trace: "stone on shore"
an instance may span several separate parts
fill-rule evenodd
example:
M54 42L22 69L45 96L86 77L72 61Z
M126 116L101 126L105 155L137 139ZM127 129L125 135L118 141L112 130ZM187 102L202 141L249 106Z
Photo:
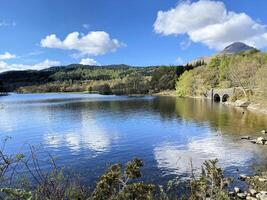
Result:
M267 132L266 130L262 130L261 132L262 134L266 134Z
M242 193L237 193L237 196L241 199L246 199L246 194Z
M245 181L247 178L247 176L243 174L240 174L240 175L239 179L243 181Z
M255 197L248 196L247 195L246 200L259 200Z
M240 107L248 107L250 103L249 101L240 100L236 100L238 101L235 101L235 106Z
M267 200L267 194L265 193L260 192L260 194L259 192L256 196L257 199L262 200Z
M256 144L257 142L258 141L254 139L250 141L251 143Z
M236 193L240 193L241 190L239 189L241 188L235 187L234 188L234 192Z
M266 142L266 139L263 137L258 137L256 143L258 144L262 144L263 146Z
M263 177L257 179L261 182L267 182L267 178L261 178Z
M252 196L255 196L257 193L257 191L253 189L250 189L249 192Z
M242 136L241 139L246 140L250 140L251 139L250 136Z

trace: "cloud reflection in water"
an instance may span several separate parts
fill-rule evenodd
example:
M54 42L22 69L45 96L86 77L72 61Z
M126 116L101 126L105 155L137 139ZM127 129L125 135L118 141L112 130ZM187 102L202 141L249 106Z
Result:
M187 174L191 172L190 161L192 161L194 169L199 172L201 166L204 161L208 159L219 159L221 167L234 166L245 166L248 161L252 159L254 154L257 149L249 144L240 142L235 142L229 139L225 138L221 136L211 137L199 139L194 139L190 141L185 145L175 145L174 143L170 143L166 142L154 148L154 155L158 165L158 167L162 170L164 174Z
M116 132L108 130L100 125L97 120L90 116L86 114L82 115L81 126L75 130L72 129L65 132L64 133L60 132L46 134L44 137L44 143L54 148L58 148L64 146L68 147L74 154L79 153L82 149L86 149L92 151L94 157L104 152L108 152L111 146L111 143L117 139Z

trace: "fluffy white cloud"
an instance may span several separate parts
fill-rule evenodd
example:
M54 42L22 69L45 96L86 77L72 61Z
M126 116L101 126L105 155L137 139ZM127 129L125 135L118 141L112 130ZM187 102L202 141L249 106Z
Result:
M98 62L93 59L89 58L83 58L82 60L81 58L80 64L85 65L100 65Z
M16 55L12 54L8 52L4 52L6 53L0 54L0 60L4 60L9 59L16 58Z
M47 59L37 64L31 66L30 68L32 69L36 69L38 70L43 69L54 66L59 66L61 63L59 61L55 61Z
M59 66L60 64L60 62L58 61L54 61L46 59L46 60L43 61L37 64L32 65L18 64L9 64L3 61L0 61L0 73L5 71L16 70L26 70L30 69L35 70L39 70L51 67L52 66Z
M98 55L102 55L108 52L113 52L124 45L124 44L116 39L111 39L108 33L101 31L93 31L95 32L90 32L86 35L79 34L78 32L73 32L67 35L67 36L64 40L60 40L55 34L52 34L47 36L43 39L41 41L41 45L42 47L51 48L55 48L71 50L75 50L79 51L81 55L92 55L96 56Z
M239 41L244 42L254 47L262 48L267 46L267 33L266 26L259 23L252 19L251 17L244 13L237 13L227 10L224 3L219 1L203 0L196 1L198 2L182 1L176 7L167 11L158 11L157 18L154 24L154 29L156 33L167 35L174 35L187 34L193 42L200 42L211 48L221 49L234 42Z

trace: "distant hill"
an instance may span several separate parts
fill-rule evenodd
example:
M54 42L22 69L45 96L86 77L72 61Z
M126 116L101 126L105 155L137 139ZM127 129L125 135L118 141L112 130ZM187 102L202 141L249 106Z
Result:
M224 54L228 55L235 54L247 51L259 51L255 48L250 46L245 44L245 43L240 42L236 42L226 47L225 48L224 50L219 53L219 55L226 55Z
M99 91L109 87L112 94L143 94L152 91L158 92L164 90L170 90L175 88L175 84L177 77L185 71L192 69L197 66L190 65L184 66L154 66L140 67L125 65L123 64L99 66L93 66L77 64L73 64L65 66L56 66L41 70L6 71L6 72L0 73L0 81L2 81L4 86L8 91L29 92L66 92L89 91ZM138 84L143 86L137 88Z

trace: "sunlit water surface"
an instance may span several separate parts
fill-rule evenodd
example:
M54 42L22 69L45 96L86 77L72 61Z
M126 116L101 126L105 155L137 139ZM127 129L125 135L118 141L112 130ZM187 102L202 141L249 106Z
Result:
M107 96L84 94L14 94L0 98L0 131L1 137L12 136L5 149L9 153L21 152L29 155L29 144L52 154L56 159L57 164L64 167L73 173L79 173L84 181L89 184L94 184L100 174L104 172L108 165L119 162L125 163L135 157L143 158L145 164L143 171L145 181L157 183L164 183L169 179L178 175L184 177L188 176L191 170L190 163L191 159L195 169L199 169L204 160L218 158L221 166L225 169L225 173L237 176L241 173L253 173L253 166L262 166L266 165L267 146L258 146L239 139L243 135L249 135L253 137L261 136L260 130L267 128L267 117L263 115L252 113L245 110L229 107L208 101L192 99L186 99L170 97L141 97ZM42 153L40 159L46 159L47 153ZM44 170L49 168L49 164L42 164Z

